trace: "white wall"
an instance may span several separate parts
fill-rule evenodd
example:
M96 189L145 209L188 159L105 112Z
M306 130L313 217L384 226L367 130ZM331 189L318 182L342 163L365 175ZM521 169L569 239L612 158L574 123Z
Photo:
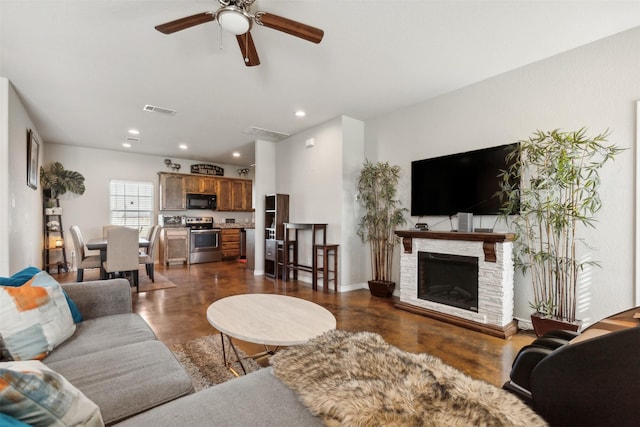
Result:
M45 144L46 152L44 160L45 167L52 162L58 161L68 170L77 171L85 177L86 192L81 196L67 193L60 198L63 209L63 226L66 233L71 225L79 225L85 240L102 235L102 226L109 223L109 183L111 179L153 182L155 191L154 208L154 221L157 220L159 202L158 193L158 172L170 172L164 162L165 156L157 156L134 154L125 152L93 149L57 144ZM234 218L238 223L253 222L253 212L213 212L207 211L206 216L213 216L215 222L224 222L226 218ZM191 164L202 163L189 160L172 158L172 162L181 164L180 173L189 172ZM217 164L224 168L225 176L237 178L237 166ZM166 215L184 215L203 216L202 211L190 211L178 212L170 211ZM71 251L74 245L70 244L70 236L64 234L68 241L67 248L68 261L71 262ZM248 179L254 177L251 172Z
M358 283L362 288L371 277L370 263L367 254L368 245L363 244L355 232L360 221L362 213L356 200L357 188L357 178L364 161L364 132L365 128L363 122L343 115L342 120L342 192L341 233L340 250L344 261L341 265L341 284L355 287Z
M339 117L278 142L277 151L276 185L278 193L289 194L289 222L298 223L327 223L327 243L340 244L338 265L340 290L345 290L355 283L367 282L363 276L361 247L354 240L355 235L353 206L355 202L355 175L363 160L364 136L364 127L362 122L348 117ZM310 232L300 231L299 236L300 243L298 249L299 263L306 265L312 265L312 254ZM313 140L313 146L306 146L309 140ZM309 277L301 272L298 277Z
M265 206L265 195L276 193L276 184L275 180L277 164L276 161L276 143L262 140L255 141L255 157L256 161L255 174L255 183L254 194L256 218L255 219L255 258L254 275L264 275L265 233L265 218L264 214Z
M39 156L41 165L43 149L42 142L16 91L7 79L0 78L0 158L1 181L0 200L0 274L6 276L14 273L29 265L42 266L42 216L41 193L39 185L37 191L26 185L27 144L27 131L32 128L41 143Z
M634 305L634 212L635 102L640 96L640 27L510 72L421 104L366 122L367 155L375 155L375 160L385 160L403 167L401 198L405 207L410 207L410 161L508 143L527 138L536 130L551 130L557 128L571 131L587 125L592 136L609 128L612 132L609 142L628 149L602 171L603 184L601 191L604 206L598 215L597 229L586 232L593 249L587 252L601 262L602 269L593 269L584 283L582 307L577 317L591 322ZM531 311L528 305L531 294L527 280L516 275L515 310L516 317L526 319ZM432 225L443 218L420 218ZM449 222L445 221L437 228L449 230Z

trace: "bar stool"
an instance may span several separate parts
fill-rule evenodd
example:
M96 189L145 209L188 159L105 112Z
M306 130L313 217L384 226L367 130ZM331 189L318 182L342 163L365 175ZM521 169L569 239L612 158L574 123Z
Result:
M338 244L316 244L314 247L315 264L316 268L314 272L315 275L312 288L317 291L318 274L322 272L323 290L324 292L328 292L329 281L333 281L334 291L337 292L338 288ZM329 257L333 257L333 270L329 270ZM318 256L322 256L322 264L319 264Z

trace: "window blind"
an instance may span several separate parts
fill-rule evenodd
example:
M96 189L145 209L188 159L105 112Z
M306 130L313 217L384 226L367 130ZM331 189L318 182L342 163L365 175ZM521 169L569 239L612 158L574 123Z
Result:
M141 236L146 237L148 231L153 224L152 218L153 212L153 184L149 182L114 180L110 180L110 224L115 225L125 226L138 229Z

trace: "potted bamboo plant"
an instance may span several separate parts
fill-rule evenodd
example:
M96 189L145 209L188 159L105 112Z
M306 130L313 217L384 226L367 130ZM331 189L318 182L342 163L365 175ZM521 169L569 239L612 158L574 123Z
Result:
M508 160L514 160L512 166L500 174L502 188L499 194L503 203L502 215L506 216L515 210L521 213L513 218L516 236L514 247L514 263L517 270L529 274L533 291L533 301L529 303L535 311L531 317L536 333L540 336L550 329L578 330L581 322L576 319L578 281L580 273L588 266L599 266L598 262L587 258L580 253L579 244L586 244L583 231L589 227L595 227L596 220L595 215L601 207L601 201L598 191L601 180L599 170L622 150L613 145L606 145L608 131L594 137L587 137L586 128L572 132L563 132L555 130L549 132L537 131L527 140L520 141L508 155Z
M357 184L358 197L364 212L358 226L357 233L364 243L369 243L373 279L368 282L371 294L378 297L391 297L396 284L392 280L392 269L394 250L400 240L394 233L397 227L405 223L404 213L406 209L400 207L400 202L395 199L400 171L399 166L393 166L386 162L378 162L374 163L366 160L360 172Z

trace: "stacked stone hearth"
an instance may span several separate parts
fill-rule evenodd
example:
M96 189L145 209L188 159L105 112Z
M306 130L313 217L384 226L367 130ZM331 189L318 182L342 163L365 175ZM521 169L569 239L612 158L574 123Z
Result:
M460 325L483 331L483 325L492 330L505 332L493 334L500 336L510 336L515 330L515 323L513 319L514 273L512 258L513 243L507 239L492 239L490 235L487 242L473 232L469 234L469 240L464 239L465 233L446 233L412 232L410 237L399 233L404 239L404 250L401 255L400 296L399 308L416 308L418 312L424 309L426 316L433 312L442 314L442 321L448 318L461 319ZM478 258L478 311L467 310L449 305L418 298L418 252L425 252L476 257Z

